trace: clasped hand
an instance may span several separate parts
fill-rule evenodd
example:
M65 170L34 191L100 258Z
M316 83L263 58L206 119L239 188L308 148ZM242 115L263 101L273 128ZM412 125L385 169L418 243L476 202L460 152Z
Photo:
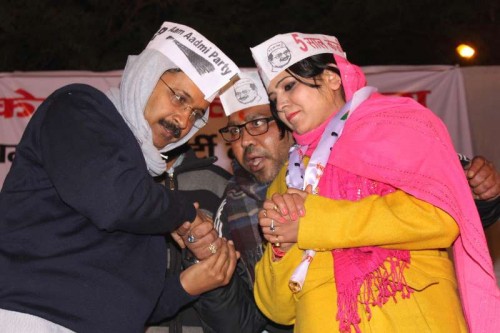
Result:
M196 265L191 266L182 271L180 276L183 287L190 295L197 295L224 285L228 284L233 274L240 255L235 249L232 241L228 241L224 238L220 238L213 226L212 220L201 211L196 202L197 216L193 222L186 222L171 234L173 238L181 248L188 248L199 261Z
M297 242L298 235L299 221L301 217L305 216L305 209L304 204L307 197L312 191L310 184L305 191L289 188L287 192L282 194L278 193L273 194L271 198L266 200L263 205L263 209L259 213L259 224L262 230L264 238L268 241L279 246L283 251L287 251L291 246Z

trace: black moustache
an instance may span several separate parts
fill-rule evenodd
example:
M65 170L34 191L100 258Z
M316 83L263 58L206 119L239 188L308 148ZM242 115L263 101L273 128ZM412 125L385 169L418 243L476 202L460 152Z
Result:
M161 120L160 123L163 127L172 132L173 137L178 138L176 139L180 138L181 133L181 129L179 127L172 123L164 120Z
M244 151L244 155L246 156L253 152L255 147L253 146L255 145L250 145L246 147Z

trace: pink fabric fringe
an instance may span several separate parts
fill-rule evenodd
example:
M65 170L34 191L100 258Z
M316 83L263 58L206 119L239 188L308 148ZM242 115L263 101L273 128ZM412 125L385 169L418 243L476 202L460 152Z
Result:
M383 306L391 297L395 300L396 293L401 292L403 298L409 298L411 290L406 284L404 276L404 270L410 263L410 252L405 250L392 250L373 246L365 247L332 250L334 261L334 273L338 296L337 300L338 310L336 317L339 322L340 332L349 332L352 325L356 332L360 332L359 325L361 320L358 311L358 294L370 320L371 314L370 305ZM395 188L390 185L360 176L330 164L327 164L319 184L320 195L334 199L340 199L356 201L373 194L383 196L394 192ZM316 147L317 139L324 129L326 123L304 135L293 134L299 144L308 143L309 147L305 155L309 156ZM389 263L389 269L386 268L385 263Z
M339 322L339 328L341 333L350 332L352 324L356 332L360 332L359 324L361 320L358 311L358 295L360 295L360 301L363 305L370 321L371 311L370 306L382 306L391 298L396 302L396 293L401 292L403 298L409 298L412 291L407 285L404 276L404 269L410 264L410 256L408 251L388 250L377 248L364 247L358 249L336 250L332 251L335 263L334 267L338 296L337 302L338 310L336 318ZM389 263L389 268L384 264Z

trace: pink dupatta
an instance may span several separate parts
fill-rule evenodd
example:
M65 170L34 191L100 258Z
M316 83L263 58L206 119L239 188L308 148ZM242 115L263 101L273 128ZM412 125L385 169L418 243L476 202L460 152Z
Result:
M346 122L343 133L329 159L329 163L369 179L389 184L436 206L445 211L453 217L459 226L460 234L453 246L454 259L462 306L470 332L474 333L478 332L485 333L500 332L500 291L497 285L489 252L479 216L463 171L445 125L431 111L409 98L387 97L376 94L359 106ZM350 100L355 92L366 84L366 80L360 68L350 63L344 58L334 55L341 74L346 100Z
M364 177L389 184L438 207L452 216L460 227L460 235L453 246L456 271L464 314L471 332L500 332L500 293L496 281L482 226L463 171L445 126L432 112L411 99L396 97L387 97L377 94L359 106L347 121L343 133L330 157L329 163Z
M357 333L361 332L359 326L361 320L358 310L358 296L370 320L371 316L371 305L383 306L389 299L394 298L399 292L403 298L409 298L411 291L405 280L404 271L410 262L410 253L406 250L395 250L374 246L358 247L333 250L335 285L336 283L338 311L335 317L339 323L340 332L350 332L352 325ZM302 135L294 133L295 138L299 146L291 149L288 169L287 186L297 188L303 188L307 185L313 185L313 194L317 189L320 195L334 199L344 199L355 201L370 195L384 195L394 192L395 188L387 184L362 177L345 170L338 168L327 162L335 151L337 138L342 136L342 131L349 113L355 113L357 104L369 97L373 90L365 90L334 115L317 128ZM306 250L302 261L290 278L291 290L295 292L301 290L310 263L313 259L315 251ZM302 156L311 156L306 169L302 160Z

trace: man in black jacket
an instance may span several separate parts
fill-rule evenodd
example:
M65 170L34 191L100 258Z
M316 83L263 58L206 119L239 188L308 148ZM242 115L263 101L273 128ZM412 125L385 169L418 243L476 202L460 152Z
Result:
M198 203L199 209L212 220L214 213L220 205L226 187L231 174L224 169L214 164L217 160L217 156L211 156L204 158L198 158L190 145L186 143L169 152L167 162L167 168L166 173L156 179L170 190L182 193L192 202ZM189 306L180 310L175 317L149 328L146 332L167 332L167 326L169 333L196 333L203 332L201 322L198 315L193 307ZM182 271L193 264L191 254L185 250L181 251L177 245L171 238L167 236L167 275L177 275Z
M89 86L76 84L61 88L48 97L32 117L16 150L16 157L4 183L0 198L0 332L93 332L140 333L148 320L155 321L174 314L182 306L196 299L199 294L228 283L236 265L237 254L230 242L219 239L216 232L209 233L198 244L196 254L201 261L177 275L166 276L166 251L164 235L189 222L212 229L212 223L182 194L155 183L152 177L165 172L166 165L161 155L186 142L207 121L209 101L238 73L237 67L220 50L191 28L166 21L141 54L128 60L119 88L105 94ZM204 45L217 53L217 61L200 51L198 45Z
M233 174L226 188L225 197L216 214L214 221L215 227L220 235L233 240L241 256L237 269L229 285L203 294L194 305L201 319L205 333L223 333L227 332L252 333L262 332L264 329L269 332L291 332L291 328L284 327L270 322L258 309L254 301L252 292L254 267L262 255L264 241L259 230L257 214L265 197L267 187L288 158L288 151L293 142L292 134L281 126L272 118L267 94L260 81L256 71L241 73L239 81L220 97L226 114L231 114L228 118L228 126L220 130L225 141L230 143L235 159L233 163ZM182 233L187 247L191 245L187 240L187 233ZM197 231L191 230L198 237Z

